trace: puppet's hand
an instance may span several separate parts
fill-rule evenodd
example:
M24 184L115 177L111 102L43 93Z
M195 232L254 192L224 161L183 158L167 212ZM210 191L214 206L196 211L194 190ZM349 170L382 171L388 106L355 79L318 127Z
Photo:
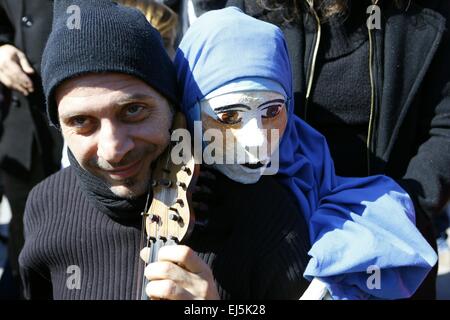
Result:
M150 264L145 268L144 275L150 281L146 288L146 294L152 299L177 300L216 300L220 299L211 269L193 250L186 246L180 245L162 247L159 251L158 256L158 261ZM150 248L144 248L141 252L141 258L147 262Z
M328 291L327 285L319 279L318 278L314 278L308 287L299 300L332 300L332 299Z
M201 227L205 224L208 218L208 212L215 207L218 200L217 192L215 192L216 178L215 171L206 165L202 165L200 171L198 179L196 183L194 191L192 195L192 205L196 218L196 225Z

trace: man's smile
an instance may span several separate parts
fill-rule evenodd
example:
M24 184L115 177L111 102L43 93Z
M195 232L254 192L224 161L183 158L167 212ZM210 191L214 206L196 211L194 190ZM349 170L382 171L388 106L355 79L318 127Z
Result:
M128 165L119 167L112 169L107 170L99 168L104 172L105 172L109 175L111 179L116 180L122 180L135 176L140 171L142 163L142 159L140 159Z

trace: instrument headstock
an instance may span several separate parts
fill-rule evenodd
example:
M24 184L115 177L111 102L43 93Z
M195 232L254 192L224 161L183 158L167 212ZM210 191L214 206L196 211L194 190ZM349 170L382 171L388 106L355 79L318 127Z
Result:
M190 206L192 189L196 179L198 168L192 154L182 154L183 162L179 164L174 163L172 157L172 153L176 144L171 144L158 159L153 169L152 178L153 199L150 207L146 214L146 230L148 238L158 240L167 240L179 243L186 239L190 234L193 228L194 222L194 215ZM174 119L173 130L186 128L186 122L184 117L181 113L177 113Z

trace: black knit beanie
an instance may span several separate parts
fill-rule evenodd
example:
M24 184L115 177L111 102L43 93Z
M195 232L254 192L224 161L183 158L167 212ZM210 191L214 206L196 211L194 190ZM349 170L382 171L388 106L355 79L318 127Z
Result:
M149 23L141 12L136 9L122 6L108 0L55 0L53 27L43 54L42 65L42 80L47 103L47 114L52 125L59 127L58 113L54 94L55 90L63 81L83 74L113 72L124 73L141 79L168 99L173 105L178 106L178 97L176 72L164 48L160 35ZM76 20L78 12L80 19Z

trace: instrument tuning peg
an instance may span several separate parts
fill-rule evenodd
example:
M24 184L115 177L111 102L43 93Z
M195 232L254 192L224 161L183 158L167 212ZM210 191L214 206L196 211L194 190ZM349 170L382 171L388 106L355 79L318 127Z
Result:
M189 175L193 174L192 173L190 168L186 166L182 166L181 169L183 171L184 171Z
M153 222L159 223L160 219L159 216L153 215L155 214L151 214L147 217Z
M182 182L177 181L176 184L177 186L182 188L184 190L188 189L187 188L186 184Z
M169 210L173 211L178 214L179 213L177 209L173 207L169 207Z
M174 212L170 212L168 216L170 220L177 222L182 220L182 218L179 213L177 209L172 207L171 207L168 209Z
M179 214L171 212L168 216L170 220L177 222L181 221L182 219L182 218Z
M184 201L181 199L177 199L176 202L178 204L182 207L184 207Z

